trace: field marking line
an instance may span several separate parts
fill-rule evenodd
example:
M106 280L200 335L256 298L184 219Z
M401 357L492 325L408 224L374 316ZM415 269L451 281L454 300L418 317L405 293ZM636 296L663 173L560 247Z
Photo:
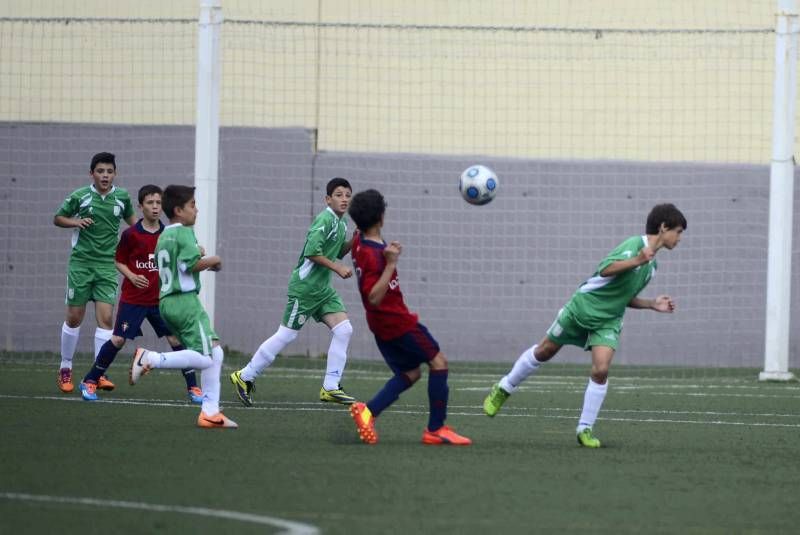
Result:
M307 524L268 516L234 511L191 506L167 505L139 502L135 502L79 497L40 495L11 492L0 492L0 499L82 505L141 510L152 512L173 513L220 518L255 524L266 525L284 529L279 534L284 535L317 535L321 532L317 527Z
M759 422L739 422L715 420L681 420L646 418L634 418L604 417L603 420L643 423L663 423L720 425L789 428L800 428L800 423L794 424ZM238 403L227 402L223 405L232 408L238 408L244 411L268 411L275 412L282 411L305 412L347 412L339 407L308 407L303 405L313 405L309 402L266 402L271 406L240 407ZM106 400L91 403L114 405L133 405L159 407L190 408L197 410L196 406L185 402L156 400ZM0 399L14 399L49 400L86 403L79 397L4 395L0 393ZM498 415L498 417L521 418L576 419L574 415L554 415L526 413L511 413L507 412ZM397 414L422 415L427 414L427 407L420 405L399 405L392 408L392 413ZM486 417L479 407L465 406L450 406L449 409L459 408L474 409L476 412L459 412L448 410L449 415L476 417ZM542 410L577 412L577 409L557 408L527 408L528 411ZM697 412L698 415L724 416L726 413L709 413ZM794 415L777 414L764 416L785 417L793 417ZM669 411L643 411L641 412L669 414ZM749 414L729 413L730 416L749 416ZM678 411L678 414L694 414L687 411ZM420 407L420 410L408 410L408 407ZM616 412L611 409L605 412ZM520 407L517 411L524 410Z

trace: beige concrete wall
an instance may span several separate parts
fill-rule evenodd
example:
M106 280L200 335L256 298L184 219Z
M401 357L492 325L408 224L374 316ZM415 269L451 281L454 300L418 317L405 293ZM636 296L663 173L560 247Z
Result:
M293 1L223 0L225 16L222 120L225 125L270 127L299 126L319 128L319 148L328 150L445 153L557 158L766 162L769 156L774 38L770 33L695 33L581 32L395 28L240 24L236 20L415 25L533 26L546 28L663 29L771 29L774 24L774 1L595 0L510 2L405 0ZM0 22L0 120L21 121L110 122L137 124L191 124L194 120L197 0L164 1L106 1L8 0L0 4L0 17L52 17L185 18L189 22Z

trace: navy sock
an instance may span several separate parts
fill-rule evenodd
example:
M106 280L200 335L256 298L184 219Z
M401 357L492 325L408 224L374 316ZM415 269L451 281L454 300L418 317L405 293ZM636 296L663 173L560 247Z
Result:
M190 368L186 368L181 370L183 375L186 382L187 390L193 388L197 386L196 373L194 369ZM186 349L181 343L175 346L171 346L173 351L180 351Z
M102 346L91 369L84 378L84 382L92 382L97 383L101 375L103 375L113 362L117 354L120 350L109 339Z
M430 412L428 426L428 431L435 431L442 427L446 418L449 389L447 382L448 376L448 369L441 370L429 370L428 393L430 408Z
M400 394L412 386L413 384L405 374L399 374L392 377L374 397L367 404L368 409L376 417L399 398Z

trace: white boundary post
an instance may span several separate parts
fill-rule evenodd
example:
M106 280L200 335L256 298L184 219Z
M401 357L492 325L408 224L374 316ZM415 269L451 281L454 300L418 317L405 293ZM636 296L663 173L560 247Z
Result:
M788 381L795 377L788 369L790 328L791 272L794 160L796 95L799 23L796 0L778 0L777 3L773 116L772 149L770 173L769 239L764 368L759 375L760 381Z
M197 110L195 144L195 175L196 199L199 210L198 223L195 227L198 243L205 248L207 255L216 254L218 173L219 157L220 89L221 70L220 53L220 35L223 18L221 0L200 0L200 11L198 27L197 88ZM201 273L201 281L202 289L199 296L213 327L215 312L215 275L206 271Z

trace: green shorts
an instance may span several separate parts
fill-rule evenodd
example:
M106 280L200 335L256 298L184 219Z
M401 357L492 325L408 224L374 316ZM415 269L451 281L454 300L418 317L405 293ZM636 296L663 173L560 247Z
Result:
M559 345L571 345L582 347L587 350L594 346L604 346L617 350L619 338L622 328L622 318L617 318L608 321L597 328L589 330L581 326L575 318L572 313L562 308L559 312L557 317L547 331L547 337Z
M159 303L159 309L162 317L172 332L180 341L184 347L201 353L206 356L211 356L212 342L220 339L211 326L210 320L199 299L197 293L191 292L187 293L169 295L162 298Z
M328 287L323 292L319 292L312 296L301 296L289 295L282 321L282 324L291 329L296 330L300 330L310 316L316 321L320 322L325 315L340 312L345 312L346 309L340 297L332 287Z
M84 306L89 301L102 302L114 305L117 299L118 279L119 274L114 264L86 265L74 263L69 263L67 277L67 285L65 299L65 304L69 306Z

